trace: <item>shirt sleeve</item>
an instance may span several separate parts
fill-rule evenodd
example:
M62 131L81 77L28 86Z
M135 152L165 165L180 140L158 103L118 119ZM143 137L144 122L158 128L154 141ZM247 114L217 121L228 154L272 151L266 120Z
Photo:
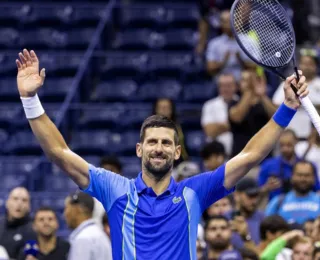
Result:
M88 244L88 240L86 239L77 239L72 242L72 246L71 246L68 258L68 260L85 260L92 259L92 254L91 249L92 251L92 245Z
M277 210L277 209L279 202L279 196L278 196L274 198L268 203L268 204L265 211L265 216L269 216L274 215L278 213Z
M263 252L262 251L261 258L263 260L272 260L276 258L277 254L281 252L281 251L286 245L286 241L282 238L280 237L269 244Z
M82 190L86 193L98 199L103 205L107 212L109 211L113 204L118 198L130 191L130 180L124 177L107 170L101 168L97 168L90 164L89 165L89 174L90 182L87 188Z
M263 186L267 181L269 177L269 172L267 163L263 163L262 165L261 163L258 179L259 186Z
M202 212L215 202L233 192L234 188L228 190L224 187L225 169L225 163L216 170L212 172L201 173L197 175L186 180L185 186L186 186L194 190L198 197L200 205Z

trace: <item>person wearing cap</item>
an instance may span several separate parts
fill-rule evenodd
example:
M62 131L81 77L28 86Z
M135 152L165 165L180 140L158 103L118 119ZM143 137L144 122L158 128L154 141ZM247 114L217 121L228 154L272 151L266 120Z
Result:
M112 256L110 240L108 237L92 218L92 214L94 206L93 198L89 195L82 192L76 192L66 198L65 205L64 214L67 225L73 230L70 236L71 247L68 260L111 260Z
M232 239L232 243L238 248L242 248L245 242L253 241L257 246L260 241L260 224L264 217L264 213L257 210L259 199L260 193L258 183L252 178L243 178L236 186L236 191L234 197L236 204L236 211L230 212L227 216L234 221L235 229L241 229L241 232L234 233ZM242 225L247 225L247 228L242 228Z
M173 172L173 176L176 181L179 182L183 180L198 174L200 173L200 169L197 163L192 162L188 161L184 161L186 162L181 162L177 167L175 171Z

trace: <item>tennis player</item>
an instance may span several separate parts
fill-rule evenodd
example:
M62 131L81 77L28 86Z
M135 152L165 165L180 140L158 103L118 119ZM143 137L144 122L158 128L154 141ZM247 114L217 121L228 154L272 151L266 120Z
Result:
M287 77L284 88L285 99L271 120L253 137L239 154L213 172L202 173L178 183L174 181L171 175L174 160L180 159L181 147L178 142L177 130L173 122L162 116L151 116L144 121L140 133L140 141L136 146L136 154L142 161L142 171L136 179L131 180L103 169L91 165L70 150L58 130L45 113L37 94L45 79L45 69L39 70L39 61L34 51L23 50L16 62L18 70L17 81L18 88L26 116L36 137L45 153L51 161L59 166L83 191L97 198L103 204L108 215L111 229L112 248L114 260L123 259L162 259L167 260L196 259L196 243L198 222L203 211L215 202L233 191L236 184L248 171L266 157L278 140L285 127L289 124L300 104L299 100L290 87L290 83L295 83L295 75ZM304 97L308 95L306 80L300 71L301 78L297 85L299 96Z

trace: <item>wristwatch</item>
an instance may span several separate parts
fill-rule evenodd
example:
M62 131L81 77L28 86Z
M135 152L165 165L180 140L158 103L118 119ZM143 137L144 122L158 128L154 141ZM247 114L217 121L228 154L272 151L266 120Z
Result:
M249 234L245 234L247 235L242 236L242 239L246 242L248 242L252 240L251 235Z

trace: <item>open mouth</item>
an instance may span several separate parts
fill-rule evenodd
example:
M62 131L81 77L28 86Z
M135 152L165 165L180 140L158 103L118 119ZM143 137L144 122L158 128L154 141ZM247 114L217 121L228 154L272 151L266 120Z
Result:
M155 157L150 159L152 160L152 161L157 163L158 162L163 162L165 159L161 157Z

